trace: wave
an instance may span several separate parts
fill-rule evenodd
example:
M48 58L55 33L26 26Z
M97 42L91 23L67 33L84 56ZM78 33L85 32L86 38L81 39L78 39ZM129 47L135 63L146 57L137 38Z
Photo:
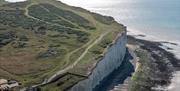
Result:
M180 40L178 40L164 39L160 38L153 35L150 35L141 31L135 29L129 28L128 29L128 35L130 35L136 37L136 38L150 41L161 42L162 46L159 46L164 49L165 49L165 50L170 52L174 54L179 60L180 58L180 50L179 52L180 48Z

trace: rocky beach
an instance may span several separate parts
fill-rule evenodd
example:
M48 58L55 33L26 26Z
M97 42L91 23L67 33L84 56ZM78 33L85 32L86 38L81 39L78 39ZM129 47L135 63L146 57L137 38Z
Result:
M123 1L107 0L107 2L102 0L95 0L82 2L82 0L78 0L74 2L70 0L5 0L0 0L0 80L0 91L59 91L179 91L180 77L180 31L179 20L180 15L179 8L180 4L177 4L177 0L168 1L144 0L129 0Z
M174 73L178 72L180 69L180 60L173 55L175 54L173 54L162 48L161 49L162 44L161 43L163 42L158 42L148 41L140 39L136 39L136 38L132 36L128 36L128 46L129 50L134 51L135 55L133 61L137 63L134 63L135 68L135 72L133 73L132 77L128 77L124 82L123 84L120 84L114 87L112 91L178 91L178 88L175 88L178 86L172 86L176 84L173 82L178 82L179 79L178 78L178 74L174 75ZM176 81L174 81L175 79L176 78ZM173 77L176 76L177 76L177 77Z
M180 61L179 59L175 57L175 55L162 48L162 41L158 42L150 41L139 39L136 38L132 36L128 36L128 41L127 45L128 57L126 55L125 59L128 58L130 59L124 60L124 61L123 65L127 67L120 66L117 70L112 72L109 76L104 79L99 86L96 87L94 91L178 91L178 89L175 82L178 82L178 74L174 75L174 74L180 70L180 64L179 66ZM122 74L126 72L129 72L126 74ZM128 62L129 66L124 64L127 64ZM126 69L130 70L132 71L126 71L128 70ZM112 80L107 80L110 78Z

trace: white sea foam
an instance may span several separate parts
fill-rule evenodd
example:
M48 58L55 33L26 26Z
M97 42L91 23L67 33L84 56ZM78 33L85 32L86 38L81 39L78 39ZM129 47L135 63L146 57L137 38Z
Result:
M158 42L163 42L161 44L164 46L159 46L169 52L173 53L179 60L180 58L180 40L175 40L165 39L161 39L158 37L151 35L149 35L141 31L134 29L128 28L128 35L130 35L136 37L136 38L146 40ZM138 36L140 35L145 35L143 36ZM170 48L172 49L169 49Z
M180 86L179 88L180 84L180 71L176 71L178 72L174 73L174 76L171 82L173 83L167 88L169 91L180 91Z
M178 25L177 27L179 27L179 21L179 16L180 16L179 11L172 10L166 9L161 10L165 12L165 10L167 10L165 14L164 12L163 15L161 16L161 14L157 12L155 13L149 12L149 10L145 10L137 13L135 9L140 10L143 8L140 6L139 7L137 3L134 2L140 1L142 2L146 1L150 2L154 0L130 0L86 0L58 0L64 2L71 5L78 6L85 8L92 11L100 13L106 15L110 15L114 17L118 22L128 25L128 32L129 30L128 34L136 37L141 39L153 41L165 41L175 43L179 45L175 45L168 43L163 43L163 46L160 46L170 52L174 53L178 59L179 57L180 59L180 36L178 36L180 32L179 31L174 31L174 36L173 35L173 31L168 31L172 29L167 29L166 31L163 29L166 32L159 32L157 31L157 35L161 35L161 33L166 33L162 35L167 35L169 36L166 36L170 38L175 36L177 37L175 37L177 40L161 38L162 37L156 37L156 35L150 34L146 32L141 32L145 29L137 29L129 28L129 27L134 26L138 26L137 24L141 23L145 25L140 25L140 26L148 29L149 30L154 30L151 28L157 28L161 26L159 26L149 25L153 19L155 22L151 24L153 24L157 25L162 24L157 21L167 22L167 25L164 26L169 26ZM168 87L169 91L179 91L180 87L179 88L180 80L180 72L178 72L174 74L174 78L172 80L172 84ZM158 3L154 3L156 9L151 11L155 11L162 8L162 5L160 4L167 5L172 5L170 4L165 4L168 3L170 3L170 1L172 1L171 4L172 2L176 0L162 0L158 0L160 5L156 4ZM14 2L18 2L27 1L25 0L7 0L5 1ZM174 3L176 4L172 6L176 8L177 10L179 6L179 4L178 3ZM170 17L163 17L161 21L161 17L168 14L170 15L168 16ZM176 21L176 23L172 24L171 25L170 21ZM145 37L141 36L136 36L140 34L143 35L145 35ZM153 17L149 18L151 16L145 16L147 15L151 15ZM172 48L174 50L169 50L168 48ZM121 8L114 7L116 5ZM144 17L143 16L149 17L147 19ZM153 18L156 16L160 16L160 17ZM174 19L173 17L178 18L178 19ZM128 24L132 22L135 22L131 24ZM152 7L149 9L153 9L154 8ZM172 14L175 13L175 12L179 14ZM149 4L149 2L147 6L151 5ZM146 21L151 21L149 22L144 22ZM165 3L163 3L161 2L167 2L164 4ZM174 11L173 13L172 12L169 11ZM136 21L140 21L139 23ZM153 1L157 2L156 0ZM140 5L144 6L141 4L140 4ZM168 12L170 12L171 13L167 13ZM155 32L156 32L156 31L152 31Z
M159 38L152 35L149 35L140 31L133 29L129 29L128 27L128 35L134 36L135 37L139 39L150 40L150 41L154 41L158 42L161 41L170 42L168 43L163 43L162 42L163 46L159 46L162 48L165 49L165 50L170 52L174 54L179 60L180 58L180 41L178 40L163 40ZM159 86L155 88L156 90L161 91L161 90L164 91L180 91L180 86L179 88L180 82L180 71L178 71L174 73L173 76L172 81L171 79L171 84L167 87L163 87ZM172 43L176 43L178 45L170 44ZM137 36L140 35L145 35L145 37L143 36ZM167 49L169 48L172 48L172 50Z

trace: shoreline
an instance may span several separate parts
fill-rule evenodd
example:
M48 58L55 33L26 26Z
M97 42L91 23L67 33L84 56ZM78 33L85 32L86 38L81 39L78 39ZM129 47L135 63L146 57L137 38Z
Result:
M147 51L152 52L158 50L164 53L169 59L175 68L178 67L176 68L180 68L180 59L177 58L174 53L169 52L169 51L162 48L161 49L162 44L161 43L163 42L159 41L161 42L153 41L152 41L141 39L135 38L134 36L128 35L128 39L129 41L127 42L133 45L138 45L142 48L141 49L149 50Z
M147 51L148 56L149 55L151 62L148 63L153 66L155 61L156 64L158 65L156 70L157 70L162 73L158 74L159 73L152 74L155 76L160 76L159 78L150 77L151 80L147 80L150 82L154 82L152 83L157 85L150 85L149 88L150 89L154 91L158 91L160 90L164 91L168 90L173 91L177 91L175 90L169 90L174 88L173 87L177 89L175 86L176 84L176 87L178 82L174 83L175 82L173 79L173 78L177 80L178 80L178 77L174 78L174 73L178 71L180 71L180 60L177 58L176 58L174 54L162 48L161 49L162 42L157 42L140 39L138 39L133 36L128 35L128 45L135 46L139 46L139 48L135 47L137 48L128 47L132 50L136 50L138 49ZM136 70L135 71L132 77L129 77L132 79L127 78L125 81L125 85L123 84L119 85L120 88L128 88L125 86L132 87L132 84L132 83L137 82L139 82L140 83L144 81L137 80L133 80L133 77L135 77L135 74L143 72L148 73L148 72L142 70L142 67L144 64L139 62L136 58L135 61L136 59L136 64L134 64ZM171 65L162 66L162 65L163 63L160 62L158 64L158 60L162 60L160 59L164 60L165 59L169 59L164 62L164 63L171 64ZM167 75L167 77L161 77L160 75L163 75L165 72ZM139 88L138 91L143 91L143 90ZM158 68L158 66L161 66L164 68ZM125 91L129 89L130 88L126 89L125 90ZM129 91L133 91L131 87L131 90ZM145 89L148 91L147 88ZM166 69L166 70L162 70L164 69ZM154 68L149 68L152 69ZM142 83L141 85L143 86ZM135 54L137 55L137 53ZM139 57L135 57L137 58ZM153 60L154 62L152 62ZM142 66L140 66L141 64ZM154 67L156 67L155 65ZM174 82L172 82L173 80ZM135 89L134 87L133 89ZM122 91L124 91L123 89ZM159 53L156 53L157 52ZM140 59L141 61L141 58Z
M174 54L177 59L180 59L180 51L177 50L180 50L180 40L176 40L162 39L159 38L154 36L155 35L147 35L147 34L140 31L138 31L134 29L128 29L128 33L127 31L128 36L130 36L135 38L141 40L149 41L159 43L159 46L169 52Z
M134 39L137 40L138 40L139 44L140 47L141 45L141 49L148 51L148 53L153 54L151 55L155 60L159 60L157 59L162 58L156 53L154 53L154 51L157 52L157 51L155 50L159 50L158 52L163 52L161 53L165 53L161 55L165 55L168 60L169 60L173 67L173 72L175 71L179 71L180 69L180 63L175 61L173 61L177 59L172 52L176 49L171 48L173 47L165 46L166 44L172 46L172 45L175 46L179 46L179 44L177 43L171 42L173 43L166 41L159 41L155 42L151 41L148 41L148 38L146 42L146 40L138 39ZM137 60L136 65L136 70L137 72L139 68L139 64L140 64ZM146 35L140 34L136 36L139 37L146 38ZM153 46L148 46L147 48L147 45L150 45L153 44ZM154 46L154 50L153 48Z
M172 80L173 75L174 77L174 72L180 70L180 64L179 66L180 60L178 59L177 59L173 53L169 52L159 46L162 45L161 42L149 41L141 39L136 39L135 37L131 36L128 35L128 43L127 45L130 55L135 58L130 61L133 65L135 69L135 73L134 72L132 77L132 75L131 75L127 77L121 82L117 84L112 83L108 85L107 85L106 81L104 82L107 87L105 86L107 89L102 91L141 91L157 91L161 90L162 91L166 91L173 88L172 87L174 87L174 84L171 86L173 78ZM148 90L146 89L144 90L140 89L136 90L132 90L131 88L134 84L135 81L133 80L134 74L139 72L143 72L150 75L155 76L153 77L146 76L152 80L147 80L149 81L145 84L152 83L148 88L152 90ZM148 55L149 61L148 59L148 64L152 65L152 68L149 69L151 69L153 74L146 73L146 70L142 70L144 65L144 63L141 63L141 57L137 57L136 55L138 54L135 54L137 49L145 50L147 55ZM159 62L161 59L166 61ZM166 65L166 64L170 64L171 65ZM171 90L169 91L173 91L175 90ZM157 66L153 65L156 64ZM107 77L110 78L111 76ZM158 54L159 52L160 54L160 55ZM113 77L112 80L114 79ZM141 77L140 75L139 77ZM113 88L112 86L113 84ZM102 87L104 87L103 85ZM169 60L166 60L167 59ZM157 71L159 72L156 72ZM110 88L112 89L109 89Z

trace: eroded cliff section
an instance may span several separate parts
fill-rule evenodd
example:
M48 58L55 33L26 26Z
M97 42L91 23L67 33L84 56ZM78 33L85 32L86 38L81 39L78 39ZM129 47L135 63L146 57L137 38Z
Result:
M88 79L86 79L82 81L81 81L72 87L69 91L92 91L100 82L101 81L106 77L113 71L118 68L121 64L123 60L126 53L126 49L127 37L126 32L122 32L124 33L119 34L119 36L116 40L116 41L112 46L108 48L108 50L104 56L104 58L96 64L96 66L92 72L89 76Z

